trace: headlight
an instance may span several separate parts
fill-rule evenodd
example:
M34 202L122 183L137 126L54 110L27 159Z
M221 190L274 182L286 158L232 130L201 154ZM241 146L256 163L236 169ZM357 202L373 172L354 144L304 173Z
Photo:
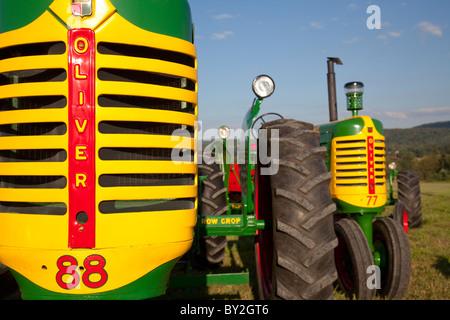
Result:
M388 165L388 166L390 170L395 170L396 168L397 167L395 162L393 162Z
M226 139L228 138L230 134L230 130L229 127L225 126L221 126L218 130L218 134L221 139Z
M260 75L254 79L252 86L254 92L258 98L266 98L273 94L273 93L275 89L275 84L273 80L273 79L266 75Z

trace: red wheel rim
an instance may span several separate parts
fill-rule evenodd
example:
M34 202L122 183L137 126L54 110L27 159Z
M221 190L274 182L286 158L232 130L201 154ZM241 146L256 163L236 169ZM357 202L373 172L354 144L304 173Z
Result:
M402 220L403 226L405 233L408 233L408 215L406 209L404 209L403 212L402 216Z
M256 250L259 280L264 298L271 297L272 289L272 281L273 249L273 231L271 227L267 228L267 225L265 230L257 230L256 239ZM270 176L263 176L259 175L259 170L257 170L256 178L255 203L255 216L257 220L272 221L272 209L270 186Z

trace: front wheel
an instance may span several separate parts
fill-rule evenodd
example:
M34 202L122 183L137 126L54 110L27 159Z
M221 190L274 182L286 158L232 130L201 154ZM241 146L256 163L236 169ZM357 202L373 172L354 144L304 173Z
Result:
M386 218L375 219L373 226L373 240L375 251L379 252L381 264L380 268L381 274L381 287L378 292L381 297L387 299L401 299L406 295L409 285L411 273L411 259L410 248L407 236L399 223L392 219Z
M364 233L361 228L355 220L348 218L343 218L335 223L335 230L339 243L335 251L335 256L336 266L338 273L338 284L340 288L349 299L355 298L359 300L370 300L374 298L376 290L367 284L368 275L367 270L374 265L374 261L370 247Z

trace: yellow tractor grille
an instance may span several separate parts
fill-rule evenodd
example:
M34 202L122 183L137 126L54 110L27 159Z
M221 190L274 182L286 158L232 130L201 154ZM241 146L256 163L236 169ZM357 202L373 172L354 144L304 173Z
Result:
M63 110L67 105L66 91L63 86L67 79L67 72L65 68L66 63L66 43L59 41L25 44L16 44L0 48L0 90L4 93L0 94L0 161L2 168L0 175L0 187L3 191L0 201L0 212L11 213L48 215L64 215L67 211L66 201L61 195L60 190L65 189L67 184L66 170L61 166L57 166L57 171L52 163L64 163L67 159L67 142L63 142L67 129ZM45 195L39 191L44 189L51 190Z
M101 169L106 162L114 162L115 166L109 170L100 169L99 181L100 191L97 193L100 213L107 214L185 210L195 209L196 195L196 171L194 161L194 148L193 141L195 137L194 121L196 120L196 94L196 57L174 50L169 50L147 45L141 45L104 41L100 32L97 48L98 76L99 83L98 98L99 112L97 141L99 162L96 166ZM188 156L191 162L186 165L177 165L172 162L174 155ZM148 191L146 197L134 194L136 187ZM171 136L186 140L185 144L180 148ZM116 143L108 137L121 137ZM124 119L119 119L118 112L125 114ZM117 92L115 84L121 84ZM140 168L132 169L137 163ZM121 191L112 193L106 190Z
M369 187L369 181L370 171L372 167L375 182L375 186L385 186L385 147L384 140L375 140L373 145L374 149L374 160L372 164L370 163L368 153L368 143L367 139L353 140L341 140L337 139L335 143L335 173L334 178L336 187Z

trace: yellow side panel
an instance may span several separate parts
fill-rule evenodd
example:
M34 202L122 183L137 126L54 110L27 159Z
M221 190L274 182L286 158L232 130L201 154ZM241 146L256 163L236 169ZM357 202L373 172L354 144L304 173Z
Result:
M193 238L193 228L196 222L196 214L195 210L181 210L177 211L150 212L134 213L110 214L99 215L97 223L103 227L97 229L97 241L99 247L105 247L106 245L114 247L122 246L124 242L133 242L133 245L142 245L147 243L158 244L173 242L174 243L183 241Z
M68 229L68 215L62 216L49 216L22 214L0 213L0 224L1 228L0 237L0 251L4 247L13 247L20 252L22 248L57 249L67 249ZM0 254L0 261L9 266L2 258ZM41 249L37 252L43 252Z

